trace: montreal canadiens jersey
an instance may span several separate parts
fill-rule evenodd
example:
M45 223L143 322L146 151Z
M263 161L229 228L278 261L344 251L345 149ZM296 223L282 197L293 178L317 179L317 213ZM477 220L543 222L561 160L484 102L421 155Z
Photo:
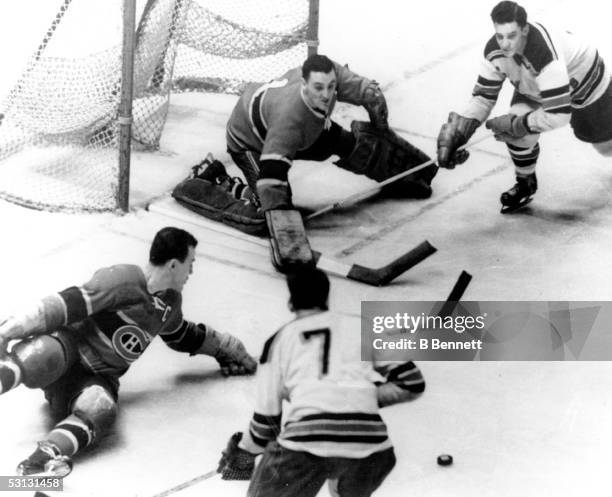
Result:
M227 124L227 142L229 151L238 153L248 151L259 153L262 160L282 160L290 164L297 152L309 148L330 124L330 117L336 100L362 106L365 89L372 81L355 74L346 67L334 63L337 80L336 92L327 114L308 105L302 92L302 79L301 68L292 69L280 78L269 83L249 86L238 101Z
M360 323L325 311L292 320L268 340L264 346L257 374L257 398L253 418L241 444L246 450L255 453L263 451L269 440L275 440L288 449L307 452L322 457L362 458L391 447L386 425L379 414L375 382L384 382L384 378L375 371L371 362L361 360Z
M484 58L471 100L463 115L483 122L489 115L496 102L503 83L507 78L514 85L515 91L540 105L528 118L529 127L536 132L546 131L568 124L572 108L584 108L600 98L610 83L610 74L596 49L569 32L551 30L538 23L529 23L526 45L522 54L516 54L512 57L505 57L494 35L485 46Z
M98 270L89 281L81 286L70 287L54 295L44 299L44 306L47 330L52 331L60 327L72 330L77 341L82 363L92 371L98 373L121 375L129 368L130 364L140 357L155 336L159 334L170 347L177 350L194 351L202 344L205 335L197 326L183 319L181 308L182 298L179 292L169 289L153 294L148 293L146 278L141 268L134 265L117 265Z

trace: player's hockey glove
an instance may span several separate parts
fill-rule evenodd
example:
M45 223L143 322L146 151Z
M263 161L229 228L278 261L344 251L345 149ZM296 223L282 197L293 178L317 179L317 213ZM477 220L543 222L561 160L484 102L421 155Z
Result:
M252 474L254 469L254 465L256 455L240 448L238 445L243 436L242 432L237 432L233 434L228 442L226 449L222 452L222 456L218 465L217 472L222 474L221 478L225 480L250 480Z
M443 168L452 169L457 165L464 163L469 157L469 153L466 149L456 150L460 147L466 144L480 124L478 120L464 117L454 112L450 112L447 123L443 124L438 135L437 146L437 151L438 165Z
M497 141L507 142L525 137L527 135L532 133L528 126L527 121L528 114L520 116L512 114L507 114L488 120L485 125L487 129L491 129Z
M256 371L257 363L253 357L248 353L244 345L239 339L228 333L222 333L217 331L211 327L203 324L197 324L200 333L204 332L204 340L199 349L191 354L202 354L213 356L219 364L223 376L228 376L252 374Z
M368 113L370 122L375 128L383 131L388 129L388 109L385 97L380 88L376 82L371 82L365 90L364 95L364 106Z
M420 370L411 360L400 364L392 364L379 367L376 368L379 373L386 377L386 382L377 385L377 395L379 407L384 407L414 399L424 392L425 388L425 382Z

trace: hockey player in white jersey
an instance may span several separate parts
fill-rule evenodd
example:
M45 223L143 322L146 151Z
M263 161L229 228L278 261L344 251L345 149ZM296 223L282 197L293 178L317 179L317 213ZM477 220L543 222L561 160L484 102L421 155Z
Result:
M513 1L502 1L490 12L496 34L486 44L480 72L470 101L462 113L451 112L447 123L443 125L438 138L438 162L441 167L451 168L467 160L468 152L456 150L468 141L477 128L486 120L486 127L493 132L497 140L505 142L515 166L516 184L501 195L502 212L510 212L530 201L537 188L535 169L540 150L539 134L570 124L577 139L591 144L603 155L612 157L612 85L609 72L597 50L568 31L556 31L547 25L528 21L525 9ZM503 83L508 78L515 88L509 113L487 120L496 102Z
M379 486L395 465L395 457L385 424L379 414L379 408L418 397L424 391L425 383L420 371L412 362L395 363L375 369L371 361L361 361L360 323L357 319L347 322L328 310L329 279L321 270L307 268L287 276L290 293L290 306L296 317L269 338L264 346L257 375L257 397L254 413L247 431L233 434L221 459L218 469L224 479L248 479L252 476L248 492L248 497L315 497L327 479L333 494L345 497L369 497ZM254 459L262 452L264 456L254 470Z

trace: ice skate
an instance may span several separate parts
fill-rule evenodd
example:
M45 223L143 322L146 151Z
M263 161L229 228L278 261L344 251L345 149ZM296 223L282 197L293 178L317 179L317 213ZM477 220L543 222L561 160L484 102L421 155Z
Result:
M507 191L502 193L500 199L502 206L501 213L504 214L513 212L521 208L530 203L537 189L537 181L535 173L524 176L517 176L515 185Z
M38 448L26 459L19 464L16 471L18 475L22 476L43 477L53 477L62 478L68 475L72 471L73 465L72 460L67 456L62 456L54 445L46 441L38 442Z

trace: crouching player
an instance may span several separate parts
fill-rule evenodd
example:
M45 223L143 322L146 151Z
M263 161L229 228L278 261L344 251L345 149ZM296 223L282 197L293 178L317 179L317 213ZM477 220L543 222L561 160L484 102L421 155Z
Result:
M447 123L443 124L438 139L438 162L440 167L451 168L467 159L468 151L457 149L467 142L482 122L491 130L498 141L505 142L515 167L516 184L501 194L502 213L512 212L528 203L537 190L536 165L540 151L539 134L570 124L576 137L583 142L591 143L602 156L612 156L612 83L609 70L597 49L568 31L561 31L537 22L528 22L526 10L515 2L506 0L497 4L491 13L495 34L486 44L480 72L470 101L461 114L451 112ZM515 88L509 113L487 120L494 107L505 80L509 80Z
M291 308L296 317L268 339L264 346L257 375L257 396L255 410L248 431L232 436L218 466L224 479L251 479L248 497L315 497L327 479L332 494L347 497L369 497L379 486L395 465L395 456L386 426L379 414L379 408L417 398L425 390L425 383L420 371L412 362L390 365L375 370L371 361L361 361L359 331L344 325L339 317L328 311L329 281L324 273L316 269L304 269L288 275ZM254 458L262 453L262 461L254 469Z
M99 439L113 423L117 413L119 379L142 354L156 335L160 335L168 347L181 352L210 355L218 361L224 374L242 374L255 372L256 364L239 339L202 324L197 324L184 320L181 312L182 290L192 271L197 241L190 233L170 226L159 231L152 242L147 268L131 265L118 265L98 270L89 281L81 286L73 286L36 302L29 311L10 317L0 325L0 394L23 384L30 388L41 388L56 415L63 417L29 457L20 463L17 470L20 475L66 476L72 469L71 457L78 451Z
M172 194L178 201L201 214L252 234L270 234L274 265L281 270L286 270L296 264L312 262L312 256L300 213L294 208L288 176L294 160L325 161L333 155L340 157L335 164L354 173L364 175L379 182L428 161L428 156L392 131L388 125L388 110L384 95L376 82L361 76L323 55L311 55L302 66L289 71L279 79L268 83L250 85L238 101L227 123L227 148L233 160L247 178L248 188L228 177L223 165L218 162L204 163L201 169L196 169L194 176L178 185ZM432 193L431 183L438 166L432 165L383 188L383 193L402 198L428 198ZM371 122L353 121L350 133L331 119L336 101L362 106L367 110Z

